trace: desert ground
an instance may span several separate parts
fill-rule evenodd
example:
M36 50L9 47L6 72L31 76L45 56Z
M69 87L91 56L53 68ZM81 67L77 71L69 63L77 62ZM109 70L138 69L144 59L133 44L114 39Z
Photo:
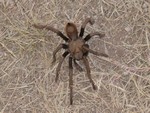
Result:
M150 113L150 0L0 0L0 113ZM63 49L58 53L56 62L52 65L52 53L60 43L65 43L62 39L53 32L43 29L37 29L32 26L34 24L38 24L49 25L60 30L65 34L64 28L67 22L71 22L75 23L79 31L82 24L86 18L92 18L95 22L93 25L87 24L84 37L88 34L96 31L101 33L105 33L105 37L99 39L98 36L92 37L88 43L93 50L108 54L110 58L89 54L88 58L90 65L92 78L97 87L97 90L93 90L89 81L86 75L86 71L82 61L78 63L85 69L81 72L74 68L73 75L73 105L69 105L68 68L68 56L65 60L62 65L59 78L57 84L55 81L56 68L59 62L60 57L64 51Z

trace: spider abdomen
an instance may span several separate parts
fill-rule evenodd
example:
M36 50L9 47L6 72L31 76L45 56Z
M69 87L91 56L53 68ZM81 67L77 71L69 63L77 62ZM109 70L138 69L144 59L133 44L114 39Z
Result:
M68 37L72 40L73 40L77 39L78 35L78 32L76 27L75 24L71 23L67 23L65 30Z

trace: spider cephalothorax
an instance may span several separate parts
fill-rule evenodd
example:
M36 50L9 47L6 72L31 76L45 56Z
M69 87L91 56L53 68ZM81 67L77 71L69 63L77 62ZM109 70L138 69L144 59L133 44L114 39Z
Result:
M83 38L85 28L87 24L88 23L93 24L94 22L92 19L88 18L83 22L83 23L80 30L80 34L78 36L78 32L76 27L74 23L67 23L66 28L65 26L65 31L67 35L67 37L64 35L58 30L50 26L44 25L38 25L34 24L33 26L39 29L46 29L52 31L62 38L66 43L66 44L64 43L60 44L53 53L53 64L56 60L56 54L61 48L65 49L65 52L63 53L61 58L56 69L56 76L55 81L57 82L61 66L65 58L65 57L69 55L69 79L70 97L70 104L74 103L73 102L73 98L72 100L73 94L73 67L72 63L73 61L75 66L79 71L83 71L82 70L81 66L75 61L82 60L85 66L87 71L87 75L91 84L92 84L93 89L96 90L96 86L95 86L94 82L91 77L91 73L89 63L87 57L88 53L91 53L95 55L100 55L105 57L109 57L108 56L107 54L97 52L90 49L88 44L85 43L92 37L96 35L97 35L101 38L105 36L105 35L98 32L91 33L86 36Z

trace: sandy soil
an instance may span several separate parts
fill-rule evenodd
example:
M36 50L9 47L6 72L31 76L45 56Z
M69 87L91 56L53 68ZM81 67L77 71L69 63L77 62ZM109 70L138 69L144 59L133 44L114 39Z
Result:
M150 113L150 4L149 0L70 0L0 0L0 113ZM82 23L88 16L95 20L95 25L87 25L85 35L92 32L96 31L105 33L106 36L102 39L92 38L89 42L90 47L94 50L108 54L109 58L100 57L89 54L88 58L90 63L92 77L99 90L94 91L86 76L86 71L80 72L75 69L74 72L74 103L71 107L69 104L68 73L68 56L62 66L58 83L55 83L55 78L56 68L58 64L58 60L63 52L63 50L57 54L57 60L55 64L51 66L52 54L54 50L63 40L54 33L50 31L37 29L31 26L36 23L48 24L60 30L64 33L65 24L70 21L75 23L79 30ZM84 67L83 63L80 62L81 66Z

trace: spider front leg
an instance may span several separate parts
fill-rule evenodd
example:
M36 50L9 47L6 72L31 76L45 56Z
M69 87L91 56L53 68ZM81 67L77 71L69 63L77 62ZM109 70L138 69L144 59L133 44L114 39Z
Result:
M64 52L60 60L59 59L59 63L56 69L56 75L55 82L57 82L59 74L61 67L62 64L65 58L69 53L67 50L66 52Z
M70 105L74 104L73 103L73 70L72 61L72 57L69 57L69 81L70 95Z
M88 23L92 24L90 25L94 24L94 20L90 18L87 18L83 23L81 27L79 37L83 37L85 28Z
M40 29L46 29L51 31L55 33L59 36L64 40L67 42L69 40L66 36L62 34L63 33L58 30L50 26L44 25L37 24L39 25L35 24L33 24L34 27Z
M98 32L93 32L95 33L91 33L87 35L84 39L86 41L90 40L91 38L92 37L96 35L100 36L99 37L99 38L103 38L105 35L106 34L102 34Z
M68 45L64 44L60 44L54 51L53 53L53 57L52 64L56 61L56 55L59 50L63 48L64 49L68 49Z
M83 60L84 64L87 71L87 75L89 80L92 85L93 89L96 90L97 88L94 82L91 77L91 73L89 63L87 58L86 57L85 55L83 58Z
M79 71L83 71L82 67L77 63L75 59L74 58L74 62L76 69L78 69Z

